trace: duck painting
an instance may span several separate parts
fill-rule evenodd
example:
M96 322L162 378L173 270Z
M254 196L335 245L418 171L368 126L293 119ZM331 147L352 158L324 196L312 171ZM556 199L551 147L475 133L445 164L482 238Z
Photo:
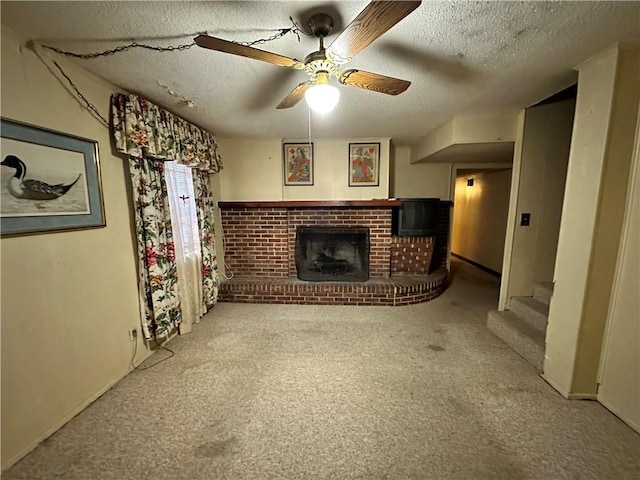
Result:
M8 183L8 189L11 195L17 198L32 200L52 200L60 197L67 193L77 182L80 178L80 174L72 183L66 184L57 184L53 185L37 179L25 179L27 168L24 162L15 155L7 155L0 164L14 169L17 171Z

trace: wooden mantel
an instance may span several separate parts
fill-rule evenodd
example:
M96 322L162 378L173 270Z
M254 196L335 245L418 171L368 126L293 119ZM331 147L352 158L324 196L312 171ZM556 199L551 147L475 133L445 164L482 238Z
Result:
M402 205L400 200L375 199L377 200L328 200L306 201L259 201L237 202L231 202L219 201L218 205L220 209L245 208L324 208L347 207L382 208L388 208Z

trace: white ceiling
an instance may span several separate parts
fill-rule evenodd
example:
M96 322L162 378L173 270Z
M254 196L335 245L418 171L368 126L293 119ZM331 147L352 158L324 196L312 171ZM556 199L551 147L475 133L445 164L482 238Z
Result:
M574 66L618 41L638 43L640 35L640 2L438 2L426 1L343 68L356 68L409 80L413 83L405 93L395 97L340 85L341 99L337 108L325 117L313 116L310 129L314 138L343 137L392 137L398 144L409 144L457 114L488 113L525 108L576 82ZM78 64L126 90L138 93L222 137L262 137L303 139L309 136L309 112L303 101L289 111L274 108L297 83L307 80L306 73L196 47L181 52L161 53L139 49L92 60L75 60ZM367 0L349 2L271 1L249 2L51 2L1 1L2 24L34 40L68 50L84 53L109 49L134 39L161 46L188 43L198 33L205 32L231 41L249 41L270 36L276 29L290 27L289 15L302 24L313 10L332 13L337 27L327 44L368 4ZM316 38L288 36L258 47L301 60L317 47ZM193 101L196 108L188 108L180 101L183 97Z

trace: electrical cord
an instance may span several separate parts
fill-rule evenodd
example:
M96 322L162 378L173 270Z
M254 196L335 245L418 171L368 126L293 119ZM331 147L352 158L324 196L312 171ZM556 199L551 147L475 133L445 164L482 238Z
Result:
M135 370L136 368L134 364L135 359L137 354L137 338L136 336L134 343L133 341L134 346L133 350L133 354L131 358L130 363L131 371Z
M136 367L137 370L147 370L167 360L175 355L175 352L168 348L168 347L158 344L156 340L154 338L153 341L157 346L160 350L164 350L168 352L169 352L170 355L152 364L145 367L141 367L141 366Z
M74 90L76 94L84 104L86 108L96 116L104 126L109 127L109 123L107 119L103 117L97 109L79 90L73 82L56 61L53 61L53 63Z
M98 52L88 53L79 53L66 51L57 47L41 44L43 48L53 51L59 54L81 59L94 59L99 57L108 56L127 51L134 48L140 48L158 52L168 52L183 51L191 48L196 45L195 41L188 43L164 47L142 43L134 40L127 44L118 46L114 48ZM300 42L300 34L311 35L302 30L298 24L290 17L289 18L292 23L291 27L277 29L277 33L273 34L272 36L251 41L230 41L239 45L248 46L261 45L278 39L290 33L295 34Z
M130 44L123 45L110 49L104 51L84 54L77 53L63 50L59 48L43 44L42 47L62 55L82 59L93 59L104 56L108 56L123 52L135 48L139 48L151 50L159 52L165 52L182 51L190 48L195 45L195 41L190 43L173 46L163 47L155 46L138 42L134 40Z
M222 275L225 280L229 280L233 278L234 274L230 267L228 265L224 257L223 258L223 270ZM225 257L226 255L226 238L224 233L224 229L221 221L220 230L222 238L223 252L225 252ZM227 275L227 271L228 271L230 275Z
M142 371L147 370L167 360L175 355L174 351L165 346L158 344L156 340L152 338L152 341L157 345L158 349L167 351L170 355L167 356L158 361L155 362L150 365L143 367L141 365L135 366L134 364L135 358L137 354L137 337L134 343L134 350L133 355L131 359L130 366L131 364L131 370L138 370Z
M37 41L29 41L33 49L37 45L44 48L65 56L87 60L117 54L135 48L140 48L160 52L170 52L187 50L196 45L195 40L189 43L164 47L156 46L143 43L133 40L131 43L103 51L83 54L64 50L53 46L41 44ZM309 33L303 31L297 23L290 17L289 18L292 23L291 27L278 29L276 33L269 37L245 42L233 41L233 43L246 46L250 46L262 44L276 40L290 33L295 34L300 42L300 34L309 35ZM80 91L70 78L63 70L57 62L53 60L53 63L75 92L76 96L80 99L80 103L95 116L104 126L109 127L109 122L85 96Z

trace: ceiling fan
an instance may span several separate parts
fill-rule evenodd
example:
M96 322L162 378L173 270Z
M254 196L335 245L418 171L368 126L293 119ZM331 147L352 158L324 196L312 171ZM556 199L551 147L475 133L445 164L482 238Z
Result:
M288 57L203 34L194 39L197 45L201 47L263 61L287 68L303 70L309 75L310 79L297 85L280 103L276 108L281 109L294 107L304 96L311 107L316 111L325 112L330 110L338 103L339 91L328 83L331 76L335 77L341 84L396 96L406 90L412 82L356 69L341 70L340 66L348 62L356 55L418 7L422 1L372 1L360 13L339 35L326 50L324 46L324 38L333 30L333 20L331 16L322 13L313 15L308 22L312 32L319 40L319 49L306 56L304 62ZM315 100L315 109L313 97L320 97Z

